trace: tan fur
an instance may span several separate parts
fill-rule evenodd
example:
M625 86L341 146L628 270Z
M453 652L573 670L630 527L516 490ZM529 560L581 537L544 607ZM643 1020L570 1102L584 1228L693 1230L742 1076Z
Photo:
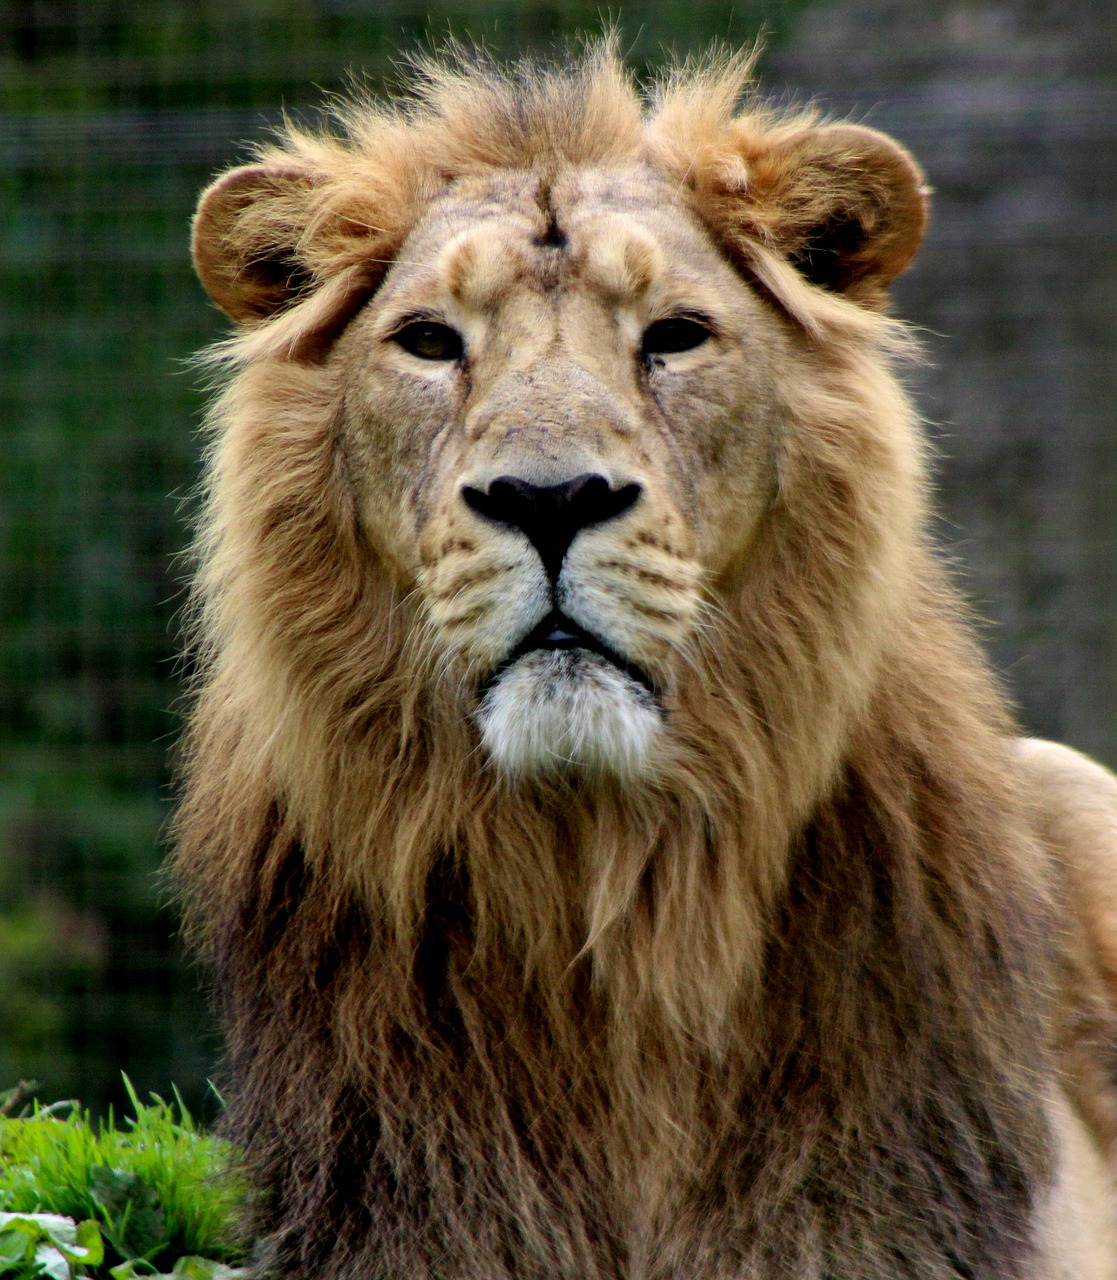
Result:
M567 68L503 71L466 60L426 64L409 104L343 106L336 134L295 129L206 192L194 228L201 279L242 329L217 353L232 375L212 414L213 442L198 554L198 685L175 867L192 937L214 967L230 1040L230 1126L269 1195L258 1214L275 1274L311 1277L704 1277L1071 1276L1082 1241L1050 1226L1109 1193L1072 1177L1085 1149L1100 1163L1103 1046L1068 1027L1060 991L1115 1007L1103 969L1108 921L1065 949L1056 922L1064 884L1017 761L1008 720L923 534L926 485L918 426L893 372L907 339L882 310L887 284L914 254L926 220L923 177L901 147L871 131L740 103L748 63L731 59L673 73L642 102L606 44ZM640 490L632 509L577 533L553 582L521 532L478 515L461 496L509 475L550 486L588 472ZM609 662L508 657L554 604L645 676L651 694ZM461 334L463 360L419 359L395 339L418 316ZM692 349L640 360L651 325L699 314L711 335ZM1058 1055L1074 1052L1081 1089L1063 1102ZM1104 1223L1091 1241L1099 1277L1114 1256Z

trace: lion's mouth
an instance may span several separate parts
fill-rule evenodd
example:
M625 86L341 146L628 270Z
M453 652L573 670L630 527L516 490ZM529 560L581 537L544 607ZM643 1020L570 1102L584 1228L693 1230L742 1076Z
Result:
M652 679L642 668L626 659L602 641L559 610L555 608L514 648L483 683L479 692L483 698L514 664L529 654L542 652L583 651L613 666L641 687L654 699L658 700L658 694Z

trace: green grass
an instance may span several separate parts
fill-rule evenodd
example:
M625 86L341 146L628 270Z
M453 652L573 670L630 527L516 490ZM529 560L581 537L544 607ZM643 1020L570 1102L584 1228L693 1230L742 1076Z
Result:
M59 1227L58 1219L0 1219L0 1277L25 1280L41 1276L66 1280L71 1276L110 1277L117 1280L169 1272L185 1280L236 1275L228 1266L242 1260L246 1245L237 1226L247 1193L228 1144L198 1128L178 1097L172 1105L156 1096L145 1106L126 1081L134 1114L118 1127L113 1117L95 1129L88 1114L65 1102L18 1117L4 1114L4 1096L0 1094L0 1214L59 1215L70 1223Z

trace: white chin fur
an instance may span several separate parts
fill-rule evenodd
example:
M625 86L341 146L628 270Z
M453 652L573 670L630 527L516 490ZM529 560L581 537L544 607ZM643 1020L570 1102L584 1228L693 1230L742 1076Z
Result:
M486 695L477 714L483 743L494 763L512 777L570 771L608 773L622 777L645 776L651 771L655 745L662 730L661 714L648 691L602 658L577 650L530 653L506 670Z

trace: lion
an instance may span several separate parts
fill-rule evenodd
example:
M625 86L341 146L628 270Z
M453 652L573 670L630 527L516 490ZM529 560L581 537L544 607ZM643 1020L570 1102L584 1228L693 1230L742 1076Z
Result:
M896 1277L1096 1280L1117 1275L1117 779L1064 747L1022 741L927 533L928 447L899 376L913 340L887 312L888 285L912 260L926 227L929 188L913 157L882 133L760 100L745 56L715 55L637 87L606 39L565 62L499 65L473 53L426 60L396 101L354 96L321 128L292 124L202 195L192 239L200 280L237 329L213 354L226 379L215 406L196 556L195 687L173 864L189 937L210 967L228 1044L225 1124L254 1177L262 1274L311 1280L883 1280Z

